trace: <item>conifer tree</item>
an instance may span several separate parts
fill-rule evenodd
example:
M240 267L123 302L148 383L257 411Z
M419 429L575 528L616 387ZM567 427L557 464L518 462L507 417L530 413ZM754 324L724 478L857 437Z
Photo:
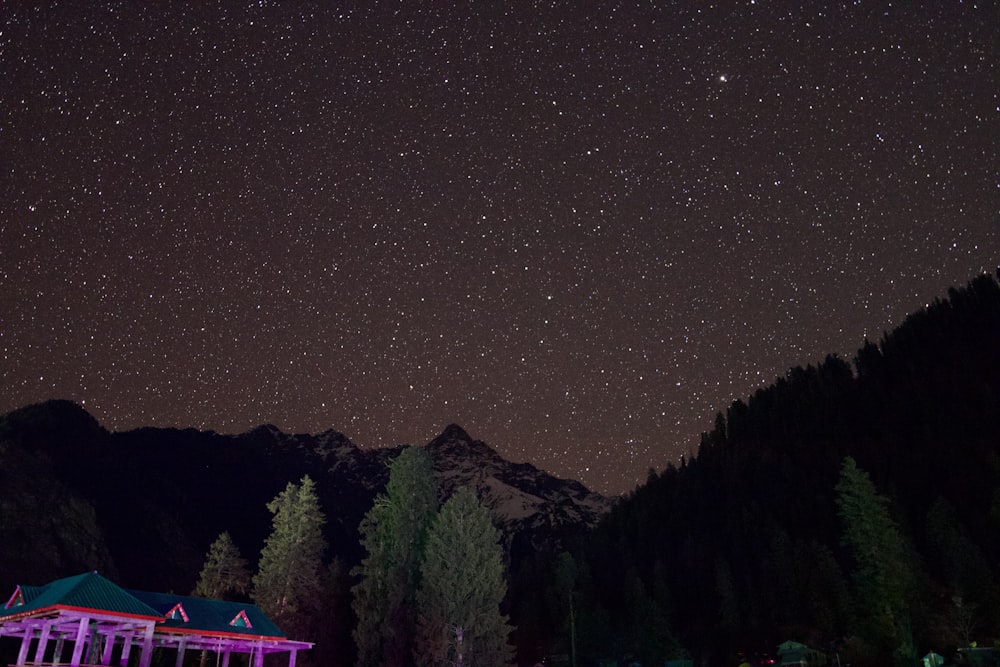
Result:
M415 597L428 528L437 510L437 489L432 462L428 453L422 448L408 447L392 463L386 493L377 497L373 506L361 523L362 544L368 553L355 573L362 577L354 589L354 609L358 620L354 633L359 665L366 666L380 665L394 667L408 663L412 655L416 620Z
M263 611L290 636L309 632L311 620L321 605L322 577L323 571L322 556L326 546L322 531L325 518L320 508L313 481L306 475L299 485L289 482L285 490L266 506L273 515L273 529L262 550L258 573L253 579L253 599Z
M416 661L418 665L441 667L446 665L492 667L509 664L512 652L507 638L512 630L499 606L506 593L502 550L498 531L494 526L489 512L470 491L461 488L444 504L430 528L417 598L419 613Z
M901 530L890 515L888 500L877 492L867 473L859 468L852 457L846 457L843 462L839 481L836 485L838 512L843 524L844 543L852 550L857 564L855 579L860 622L872 641L886 652L895 651L899 659L906 659L913 649L910 609L916 586L916 568Z
M249 592L251 577L247 561L241 556L228 531L222 533L211 545L198 581L192 595L214 599L222 599L232 594L245 595Z

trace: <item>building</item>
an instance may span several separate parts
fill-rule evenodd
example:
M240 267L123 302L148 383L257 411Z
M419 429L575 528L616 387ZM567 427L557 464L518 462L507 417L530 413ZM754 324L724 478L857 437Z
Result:
M311 648L313 643L290 640L256 605L186 596L128 590L121 588L95 572L91 572L57 580L42 586L18 585L0 612L0 638L21 639L16 666L49 665L55 664L77 667L84 665L110 665L149 667L154 647L176 651L176 666L181 667L187 650L210 651L218 655L217 665L228 667L231 654L248 654L251 667L262 667L265 654L287 653L289 667L295 667L297 652Z
M795 641L786 641L779 645L777 649L779 660L779 667L822 667L827 664L827 658L825 654L817 650Z

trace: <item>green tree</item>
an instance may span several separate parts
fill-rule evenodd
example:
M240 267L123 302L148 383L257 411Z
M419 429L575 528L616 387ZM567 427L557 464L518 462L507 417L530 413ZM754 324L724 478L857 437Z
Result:
M214 599L223 599L230 595L246 595L250 588L251 576L247 561L241 555L228 532L223 532L211 545L197 583L192 595Z
M853 552L857 565L855 574L856 600L859 604L858 620L869 634L868 638L886 654L892 650L900 660L909 660L913 644L911 628L910 607L915 593L917 572L913 558L901 530L890 515L888 500L877 492L867 473L858 468L853 458L847 456L843 461L840 477L836 486L838 510L843 526L843 541Z
M262 550L258 572L253 579L253 597L258 606L290 636L309 633L312 629L311 624L322 604L321 596L323 577L322 555L327 547L321 530L325 522L312 479L305 475L299 485L289 482L285 490L266 506L273 515L273 529Z
M353 634L358 652L358 664L364 666L383 665L393 667L405 664L411 659L416 623L415 597L428 529L437 509L437 489L432 462L428 453L422 448L408 447L392 463L386 493L377 497L372 508L363 519L360 530L367 554L355 572L362 577L353 590L354 598L353 607L358 620Z
M429 532L417 601L419 610L416 663L427 666L472 665L479 667L497 667L511 663L512 651L507 639L512 629L499 608L507 589L499 531L493 525L490 513L468 489L460 489L443 506L434 521Z

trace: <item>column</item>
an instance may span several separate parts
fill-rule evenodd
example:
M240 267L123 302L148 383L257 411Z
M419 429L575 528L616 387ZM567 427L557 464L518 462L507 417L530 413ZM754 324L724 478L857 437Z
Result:
M47 621L43 626L35 653L34 660L36 662L41 662L43 661L52 626L52 621Z
M184 656L186 649L187 637L182 636L179 641L177 649L177 656L176 660L175 667L183 667Z
M116 639L116 633L114 629L110 629L106 638L106 643L101 658L101 664L106 666L110 665L111 658Z
M80 666L89 630L89 617L84 616L80 619L79 626L74 644L73 652L70 664L73 667L78 667Z
M145 628L142 646L142 651L140 659L140 667L149 667L152 659L152 643L155 625L152 623Z
M58 666L62 661L62 657L64 646L65 638L61 633L56 641L53 658L53 667Z
M131 633L123 637L123 643L120 660L120 667L127 667L131 649L133 642L133 636Z
M34 630L30 627L25 627L23 636L17 659L17 665L22 665L26 662L34 632Z

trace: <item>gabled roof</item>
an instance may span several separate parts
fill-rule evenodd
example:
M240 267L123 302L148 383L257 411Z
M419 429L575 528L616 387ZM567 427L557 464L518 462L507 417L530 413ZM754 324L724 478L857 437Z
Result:
M285 634L255 605L248 603L217 600L188 596L130 590L130 594L159 612L160 617L164 619L157 627L163 631L194 632L205 635L256 637L279 639L286 639ZM186 613L186 617L170 617L172 612L179 604Z
M44 587L23 585L19 585L10 599L9 599L5 608L11 607L15 605L21 605L33 601L44 589Z
M185 623L189 621L189 618L182 604L178 601L165 615L165 619L182 619Z
M185 648L218 651L224 650L257 655L281 652L295 652L312 648L311 642L289 640L256 605L177 595L124 590L94 572L58 580L42 586L18 586L5 605L0 606L0 629L3 635L30 638L42 627L48 628L53 638L73 640L86 630L88 641L99 633L96 624L83 621L96 619L125 638L144 632L154 648L175 648L182 653Z
M76 609L158 620L163 616L154 609L95 572L90 572L53 581L43 586L19 586L0 613L0 622L8 617L29 615L33 612L61 609Z

